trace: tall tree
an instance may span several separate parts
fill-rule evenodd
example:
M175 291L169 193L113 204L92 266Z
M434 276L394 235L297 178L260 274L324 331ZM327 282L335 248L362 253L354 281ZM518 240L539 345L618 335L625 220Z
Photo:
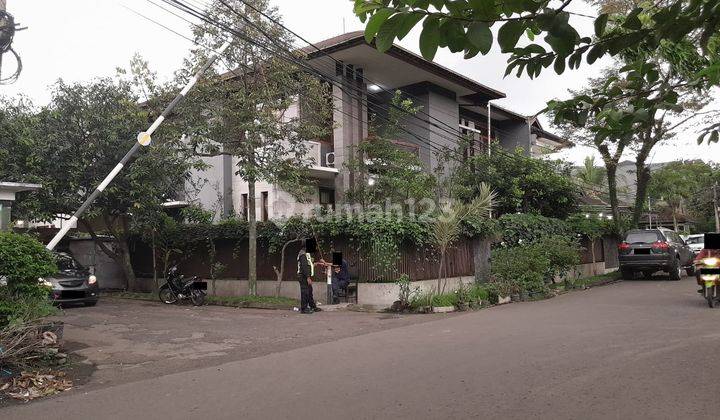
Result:
M676 161L668 164L653 173L648 187L649 195L666 206L671 213L677 231L677 216L687 216L695 219L703 231L712 226L711 222L714 216L712 205L712 188L715 182L720 176L720 171L712 165L699 161Z
M272 23L253 10L245 6L245 1L251 1L254 8L279 21L277 10L269 6L268 0L214 0L208 8L208 13L217 21L244 34L243 38L237 37L223 55L220 64L190 100L178 109L189 140L199 155L212 156L223 154L232 155L237 164L235 174L248 184L249 258L248 280L251 295L256 293L257 268L257 239L256 184L261 181L279 184L286 191L302 200L306 198L312 183L308 175L308 168L313 163L308 156L308 141L324 138L332 130L331 103L327 86L253 40L269 38L273 40L273 49L282 51L286 54L297 54L293 48L293 38L281 27ZM213 25L207 24L194 31L197 44L216 49L224 43L228 35ZM194 50L192 62L207 54L205 47ZM229 68L230 72L222 72L220 65ZM181 73L180 78L189 76Z
M374 39L378 50L387 51L395 39L403 39L413 27L422 22L419 46L424 57L431 60L439 47L447 47L452 52L463 52L468 59L480 54L487 55L496 41L502 52L510 55L505 75L515 71L518 77L524 73L533 78L550 66L560 75L568 68L577 70L585 60L590 66L603 56L620 57L624 60L642 50L644 57L635 57L633 65L620 67L624 79L637 81L651 75L664 73L639 88L649 100L644 103L634 100L635 112L653 115L653 105L659 102L673 102L674 89L681 86L719 86L720 72L718 0L663 0L654 2L608 1L612 5L594 17L594 33L581 33L571 24L569 7L573 0L552 3L548 0L532 1L502 1L498 2L442 0L432 1L402 0L354 0L354 12L366 24L365 35L368 42ZM680 83L665 78L668 68L654 60L645 59L661 56L666 49L682 45L686 59L693 55L697 65L684 74ZM593 108L604 108L608 103L625 99L628 92L616 84L612 84L611 97L585 98L583 106L571 100L567 107L579 107L577 114L583 115ZM715 143L720 138L720 123L714 122L705 128L703 137ZM573 120L574 114L562 114L562 118ZM499 26L496 39L491 29ZM609 123L607 128L618 129L617 125ZM635 127L624 127L630 133ZM535 42L541 35L544 42ZM596 3L607 4L602 0Z

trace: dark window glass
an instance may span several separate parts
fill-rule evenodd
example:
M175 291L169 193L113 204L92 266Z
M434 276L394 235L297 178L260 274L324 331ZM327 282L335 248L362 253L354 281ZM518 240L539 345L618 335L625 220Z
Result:
M704 242L704 238L702 237L689 237L686 241L687 244L703 244Z
M635 243L643 243L647 244L662 240L662 238L658 232L649 231L651 232L630 232L626 237L625 242L632 244Z

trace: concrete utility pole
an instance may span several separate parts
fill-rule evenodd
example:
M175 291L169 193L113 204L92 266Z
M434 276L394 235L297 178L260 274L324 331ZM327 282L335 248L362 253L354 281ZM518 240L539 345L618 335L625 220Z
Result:
M188 82L180 92L165 109L162 113L152 124L147 131L139 133L136 142L121 160L86 200L54 237L46 247L49 250L53 250L68 232L71 225L77 223L80 217L90 206L119 173L123 168L141 147L150 145L152 135L173 110L184 98L190 90L198 81L208 68L212 66L219 57L230 45L231 41L229 40L221 46L219 50L213 52L206 62Z
M713 187L713 204L715 219L715 229L717 233L720 233L720 202L718 196L718 185L717 181Z

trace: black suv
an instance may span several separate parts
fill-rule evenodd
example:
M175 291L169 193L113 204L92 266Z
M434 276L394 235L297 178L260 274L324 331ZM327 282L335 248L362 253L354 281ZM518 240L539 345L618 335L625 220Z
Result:
M620 271L624 279L633 279L637 273L642 273L646 278L650 278L656 271L663 271L668 272L671 280L680 280L683 268L691 277L694 273L694 267L693 263L694 253L680 236L675 232L669 229L659 228L660 229L632 230L627 233L624 241L618 246Z

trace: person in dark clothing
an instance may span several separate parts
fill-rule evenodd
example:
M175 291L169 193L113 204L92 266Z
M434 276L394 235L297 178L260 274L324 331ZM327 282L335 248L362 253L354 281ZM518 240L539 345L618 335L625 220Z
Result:
M343 259L340 265L334 265L333 268L332 277L333 303L339 303L340 291L346 291L349 284L350 283L349 266L346 260Z
M301 313L306 314L310 314L314 312L320 311L315 302L313 295L312 282L314 274L314 262L311 253L307 252L305 247L303 247L298 254L297 260L298 266L297 274L300 285L301 303Z

